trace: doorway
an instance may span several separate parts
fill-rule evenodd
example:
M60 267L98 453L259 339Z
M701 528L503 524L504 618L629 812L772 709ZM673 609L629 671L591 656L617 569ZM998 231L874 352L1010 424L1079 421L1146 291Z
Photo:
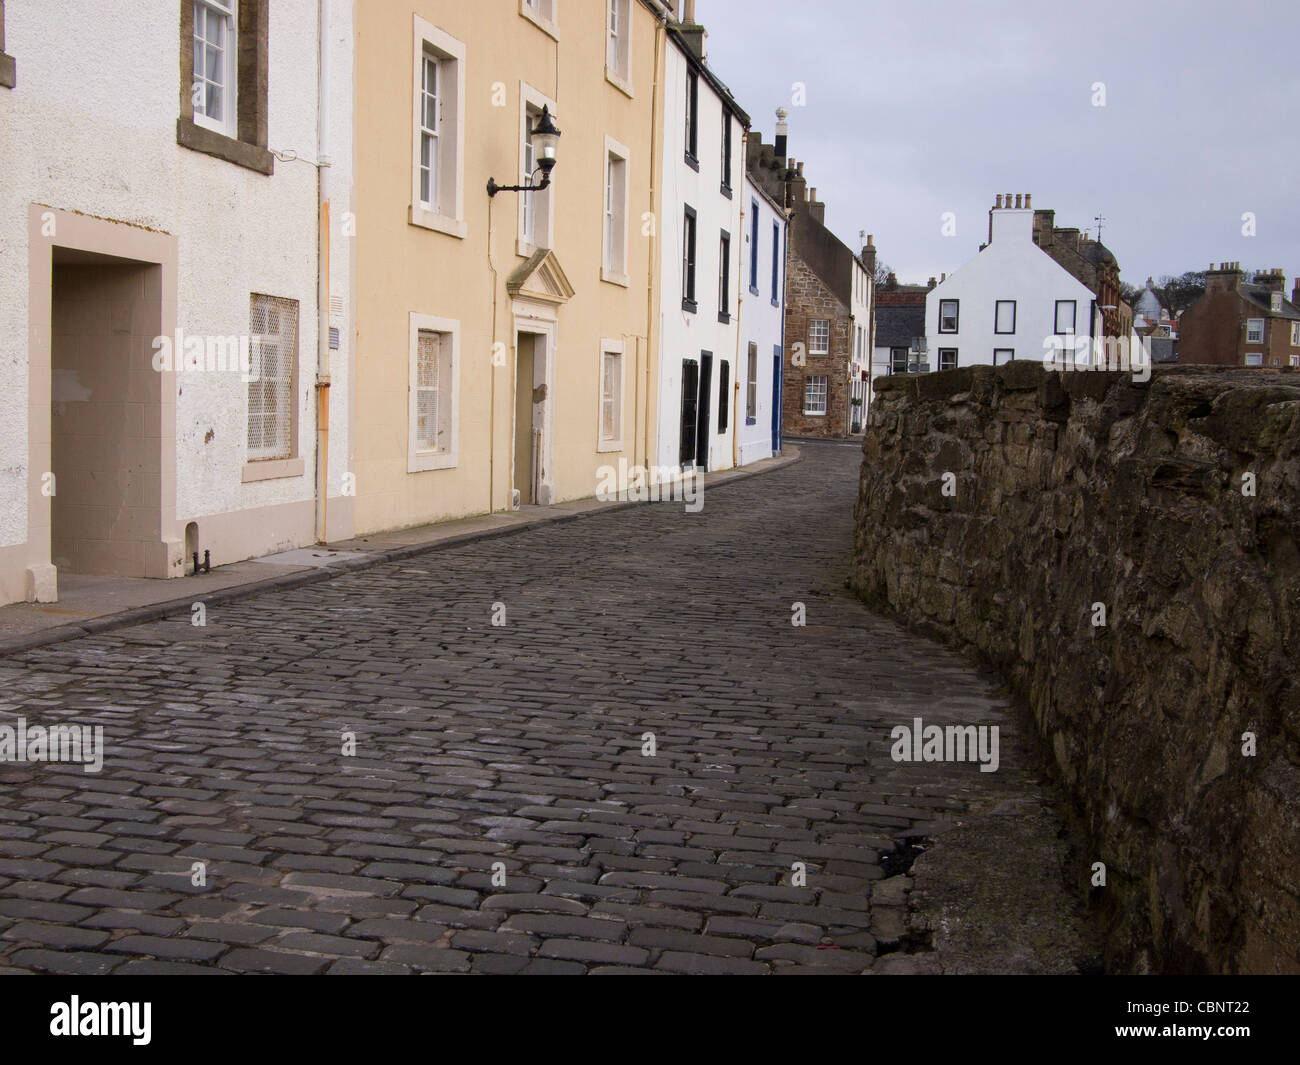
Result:
M549 472L549 435L550 387L548 369L553 338L549 332L529 331L521 328L516 331L516 353L512 456L512 489L518 493L519 505L549 505L554 501Z
M161 536L161 481L160 416L163 376L152 368L153 338L162 334L162 271L159 265L63 247L53 247L51 261L50 369L50 448L54 490L50 498L50 561L60 570L72 573L134 577L157 576L157 549Z
M774 346L772 386L771 446L773 455L780 454L782 446L782 395L783 361L782 350L780 345Z
M681 415L679 437L679 466L684 469L694 463L697 449L696 445L698 421L697 415L699 380L699 369L697 361L693 359L684 359L682 363L681 402Z
M711 387L713 357L711 352L702 352L699 385L699 397L697 409L697 423L695 464L697 469L707 473L710 439Z

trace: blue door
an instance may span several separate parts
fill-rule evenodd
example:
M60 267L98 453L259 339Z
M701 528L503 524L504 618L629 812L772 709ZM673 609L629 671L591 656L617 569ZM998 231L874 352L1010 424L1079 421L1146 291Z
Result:
M782 350L780 345L774 345L772 405L772 420L771 424L772 440L771 446L773 454L779 454L781 450L782 420L782 388L783 366Z

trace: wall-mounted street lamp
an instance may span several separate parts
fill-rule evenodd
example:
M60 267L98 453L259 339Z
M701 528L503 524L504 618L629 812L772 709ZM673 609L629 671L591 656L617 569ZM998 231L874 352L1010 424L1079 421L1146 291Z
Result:
M533 146L537 167L529 177L529 183L521 185L500 186L490 177L486 189L490 197L494 196L499 192L518 192L541 191L549 186L551 172L557 161L556 151L558 140L561 134L554 124L547 105L544 105L536 124L528 134ZM533 184L531 179L539 170L541 173L540 183Z

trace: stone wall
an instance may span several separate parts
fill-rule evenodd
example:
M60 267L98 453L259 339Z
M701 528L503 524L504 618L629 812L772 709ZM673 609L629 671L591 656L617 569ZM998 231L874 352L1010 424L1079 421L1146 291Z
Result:
M857 508L854 581L859 595L915 627L975 652L1000 671L1031 712L1047 760L1074 803L1079 850L1075 881L1103 921L1110 970L1146 972L1300 972L1300 689L1295 670L1300 636L1300 375L1208 368L1159 368L1148 385L1119 373L1051 373L1035 362L1015 364L879 379L869 416ZM1093 862L1106 863L1106 887L1089 884Z

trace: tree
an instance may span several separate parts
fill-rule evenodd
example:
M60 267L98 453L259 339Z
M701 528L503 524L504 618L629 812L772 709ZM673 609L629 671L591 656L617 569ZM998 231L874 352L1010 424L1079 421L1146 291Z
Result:
M874 282L877 288L887 286L890 277L894 272L893 267L882 261L877 263L874 273Z
M1161 304L1175 318L1195 302L1206 289L1206 271L1189 271L1177 276L1162 275L1152 288Z
M1126 282L1121 282L1120 287L1120 293L1122 300L1134 308L1137 302L1141 297L1146 288L1135 286Z

